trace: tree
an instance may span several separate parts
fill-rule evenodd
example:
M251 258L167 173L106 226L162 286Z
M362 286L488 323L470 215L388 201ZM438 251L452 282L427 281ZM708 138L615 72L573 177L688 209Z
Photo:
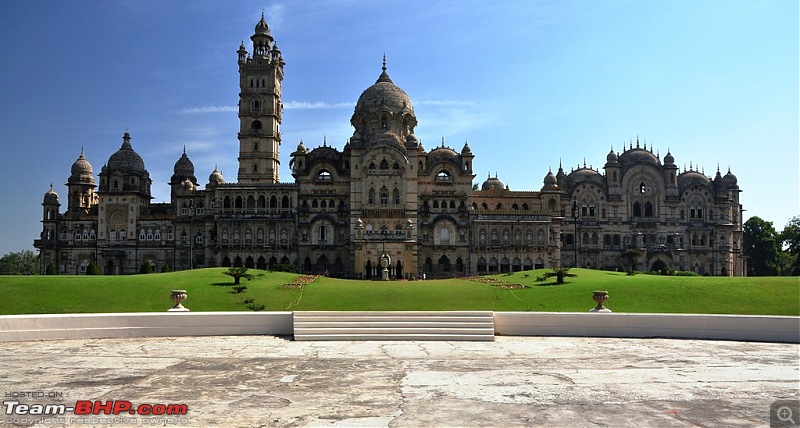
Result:
M630 248L625 250L620 253L620 257L627 262L630 267L627 274L631 275L636 269L636 263L638 259L643 253L639 250L634 248Z
M50 262L46 267L46 275L57 275L57 269L54 263L52 262Z
M553 267L550 272L543 274L542 277L546 279L547 278L556 277L556 284L564 284L565 280L564 281L565 277L569 277L573 278L577 277L577 274L571 273L568 271L572 268L568 267Z
M247 279L248 281L254 278L252 274L247 273L248 268L244 267L231 267L226 271L222 274L230 276L234 278L234 285L240 285L240 279L243 278Z
M29 250L25 250L17 252L11 252L4 255L0 260L0 274L5 275L34 275L39 273L39 263L38 258L34 253Z
M754 215L744 223L744 255L748 257L748 275L753 276L768 276L777 274L777 267L780 237L774 228L772 222L766 221Z
M789 221L780 234L780 239L782 243L782 248L786 255L783 259L788 263L785 267L789 275L796 276L800 275L800 216L796 216L789 220Z

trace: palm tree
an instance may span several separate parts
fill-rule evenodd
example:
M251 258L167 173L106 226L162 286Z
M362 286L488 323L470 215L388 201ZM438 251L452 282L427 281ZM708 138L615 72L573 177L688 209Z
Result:
M243 278L247 279L248 281L254 278L252 274L247 273L248 267L231 267L226 271L222 274L230 276L234 278L234 285L240 285L240 279Z
M565 281L565 277L569 277L573 278L577 277L577 274L571 273L568 271L572 268L568 267L553 267L551 271L544 274L541 276L544 278L556 277L556 284L563 284Z
M620 257L627 262L630 266L630 270L628 271L628 275L631 275L635 269L637 260L641 255L642 253L639 249L630 248L625 250L620 253Z

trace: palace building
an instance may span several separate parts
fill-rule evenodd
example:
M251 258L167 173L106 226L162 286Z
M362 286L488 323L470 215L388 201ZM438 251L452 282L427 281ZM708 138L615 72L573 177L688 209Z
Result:
M633 262L638 270L689 270L708 275L741 276L747 271L742 253L742 215L737 178L729 171L711 178L691 167L680 171L671 152L662 157L637 141L619 152L609 151L602 171L584 166L545 174L539 190L512 191L495 176L474 187L473 153L467 143L459 150L442 145L427 150L413 132L418 122L409 96L390 79L385 61L377 80L360 95L351 118L353 134L341 151L326 144L310 149L301 141L290 155L293 183L279 182L284 60L263 17L255 26L250 54L242 43L238 50L239 82L239 167L236 182L228 182L215 167L204 184L198 181L194 165L185 151L173 166L170 203L151 203L151 180L142 157L134 150L131 135L125 131L120 148L108 158L95 180L93 168L82 149L67 178L66 210L52 187L44 196L41 236L33 244L39 250L42 274L52 264L59 274L84 274L92 262L106 274L134 274L147 262L157 271L216 266L245 266L264 270L279 264L294 264L300 271L342 277L373 279L381 276L381 258L387 254L391 278L456 276L562 266L614 269L630 266L621 253L636 248Z

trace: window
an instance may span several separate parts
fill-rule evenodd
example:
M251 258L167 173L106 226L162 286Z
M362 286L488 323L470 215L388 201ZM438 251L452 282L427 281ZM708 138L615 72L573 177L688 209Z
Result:
M436 180L440 182L448 182L453 181L449 172L445 170L442 170L437 173Z
M204 209L203 207L200 207L196 208L196 214L199 215L203 215L204 213Z
M204 238L202 234L198 234L195 239L195 242L198 244L202 244L204 242Z
M321 181L328 182L332 181L332 176L330 172L326 170L323 169L318 173L317 177L317 181Z
M380 197L380 204L381 206L385 206L388 205L388 199L389 201L388 194L385 192L381 192Z
M440 243L443 244L449 244L450 242L450 232L449 228L445 227L442 227L440 231Z
M325 241L327 238L327 228L325 225L321 225L318 229L319 235L319 240L321 241Z
M386 159L382 159L380 163L380 169L383 170L387 170L389 169L388 162Z

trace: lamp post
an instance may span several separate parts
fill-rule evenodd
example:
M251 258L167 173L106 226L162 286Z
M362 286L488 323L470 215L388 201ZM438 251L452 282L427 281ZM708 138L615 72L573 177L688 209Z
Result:
M578 244L579 240L577 232L577 225L578 211L577 200L573 200L572 215L574 226L574 240L573 244L574 250L574 262L576 269L578 266Z

